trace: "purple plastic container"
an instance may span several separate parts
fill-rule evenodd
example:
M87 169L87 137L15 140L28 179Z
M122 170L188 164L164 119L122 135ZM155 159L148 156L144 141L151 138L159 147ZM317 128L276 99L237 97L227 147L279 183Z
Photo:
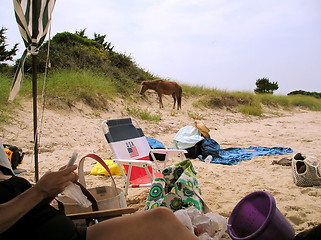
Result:
M234 240L292 240L295 236L295 232L292 226L277 208L274 197L269 193L265 191L256 191L244 197L234 208L228 221L228 235Z

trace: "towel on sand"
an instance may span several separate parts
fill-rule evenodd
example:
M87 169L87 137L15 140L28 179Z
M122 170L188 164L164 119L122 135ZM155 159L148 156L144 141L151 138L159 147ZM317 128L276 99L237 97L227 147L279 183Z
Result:
M218 149L219 153L218 155L216 150L213 154L208 154L214 156L210 163L216 163L228 165L234 165L238 163L239 161L248 160L259 156L278 155L283 155L293 153L293 149L286 147L259 147L249 146L251 147L243 148L234 148ZM204 161L204 160L206 156L200 155L198 157L200 160Z

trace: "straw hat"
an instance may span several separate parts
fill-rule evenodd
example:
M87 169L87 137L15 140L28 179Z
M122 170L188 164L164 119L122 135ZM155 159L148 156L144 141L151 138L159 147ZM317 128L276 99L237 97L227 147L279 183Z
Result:
M207 128L205 124L201 122L199 124L196 120L194 123L194 125L201 133L205 138L210 138L209 132L211 130Z

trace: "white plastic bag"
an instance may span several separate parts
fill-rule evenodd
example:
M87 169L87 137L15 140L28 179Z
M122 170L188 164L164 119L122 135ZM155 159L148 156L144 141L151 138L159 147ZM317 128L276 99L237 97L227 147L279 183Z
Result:
M182 210L179 210L175 212L174 213L179 220L193 233L194 233L194 228L190 218L186 210L184 209L180 209Z
M176 211L175 214L182 223L189 229L194 233L195 230L198 234L198 237L202 240L219 240L226 231L227 229L227 222L226 218L216 213L210 213L202 214L199 210L194 207L189 207L189 208Z
M63 194L70 198L74 200L81 206L85 208L87 208L91 206L92 204L83 193L81 190L80 186L77 185L73 183L70 183L65 189L62 193Z
M211 238L206 238L208 239L215 240L219 240L227 230L227 222L226 218L216 213L206 213L205 216L210 220L207 222L203 222L199 225L196 226L199 226L197 227L202 229L201 232L208 233ZM221 229L220 231L218 230ZM215 232L214 230L215 228Z
M173 140L177 149L186 149L195 146L195 144L204 139L205 138L201 136L201 134L197 128L193 126L186 126L182 128L181 128L176 135Z

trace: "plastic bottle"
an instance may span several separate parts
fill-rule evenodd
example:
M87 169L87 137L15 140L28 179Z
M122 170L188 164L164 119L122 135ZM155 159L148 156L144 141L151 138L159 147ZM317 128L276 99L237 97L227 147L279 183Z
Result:
M206 164L207 164L211 163L212 157L213 159L212 155L208 155L205 159L206 160L204 160Z

